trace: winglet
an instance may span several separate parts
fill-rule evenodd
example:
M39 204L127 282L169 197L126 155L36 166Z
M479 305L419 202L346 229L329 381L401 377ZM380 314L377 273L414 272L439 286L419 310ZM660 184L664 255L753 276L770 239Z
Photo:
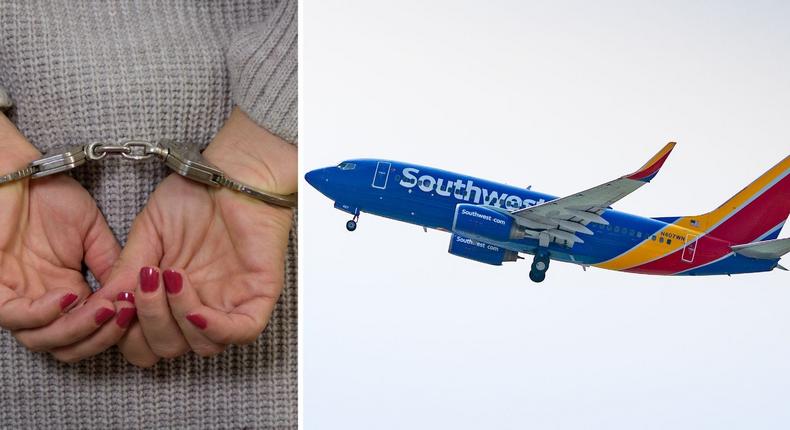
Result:
M677 143L673 142L669 142L655 155L644 165L636 172L626 176L625 178L645 182L650 182L656 175Z

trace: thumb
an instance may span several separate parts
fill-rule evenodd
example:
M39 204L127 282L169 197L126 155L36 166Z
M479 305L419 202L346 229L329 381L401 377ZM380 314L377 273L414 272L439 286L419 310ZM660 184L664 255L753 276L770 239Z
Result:
M3 155L0 159L0 173L5 174L23 167L33 160L41 156L41 153L31 144L27 140L4 114L0 114L0 151Z

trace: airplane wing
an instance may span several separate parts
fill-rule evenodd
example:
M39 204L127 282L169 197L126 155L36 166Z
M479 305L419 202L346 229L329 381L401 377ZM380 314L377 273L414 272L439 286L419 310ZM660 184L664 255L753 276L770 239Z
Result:
M600 215L611 205L637 189L654 178L674 147L676 142L670 142L636 172L569 196L556 199L538 205L520 209L510 212L516 219L518 223L529 230L536 232L533 236L539 237L541 246L547 246L552 240L571 247L574 243L584 243L575 233L594 234L586 225L590 223L609 224Z

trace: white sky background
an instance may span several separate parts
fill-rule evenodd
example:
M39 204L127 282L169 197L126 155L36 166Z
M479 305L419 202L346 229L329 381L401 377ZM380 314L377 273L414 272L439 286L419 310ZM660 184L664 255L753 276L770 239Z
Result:
M690 215L710 211L790 153L790 9L786 2L610 3L585 2L528 4L521 1L353 1L317 0L302 2L300 147L303 171L358 157L387 158L429 165L563 196L634 171L671 139L679 144L653 182L616 204L615 208L648 216ZM312 429L494 428L611 429L789 428L790 424L790 273L779 272L729 277L653 277L591 269L555 262L540 287L528 281L529 260L494 268L447 254L450 235L364 214L355 233L345 231L346 214L301 180L300 230L305 428Z

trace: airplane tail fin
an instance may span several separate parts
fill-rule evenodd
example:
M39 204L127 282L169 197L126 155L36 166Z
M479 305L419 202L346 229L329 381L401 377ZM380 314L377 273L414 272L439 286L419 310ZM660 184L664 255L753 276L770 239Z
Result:
M764 240L776 239L790 213L790 156L788 156L742 190L713 211L698 216L684 217L684 224L688 227L737 244L744 244Z

